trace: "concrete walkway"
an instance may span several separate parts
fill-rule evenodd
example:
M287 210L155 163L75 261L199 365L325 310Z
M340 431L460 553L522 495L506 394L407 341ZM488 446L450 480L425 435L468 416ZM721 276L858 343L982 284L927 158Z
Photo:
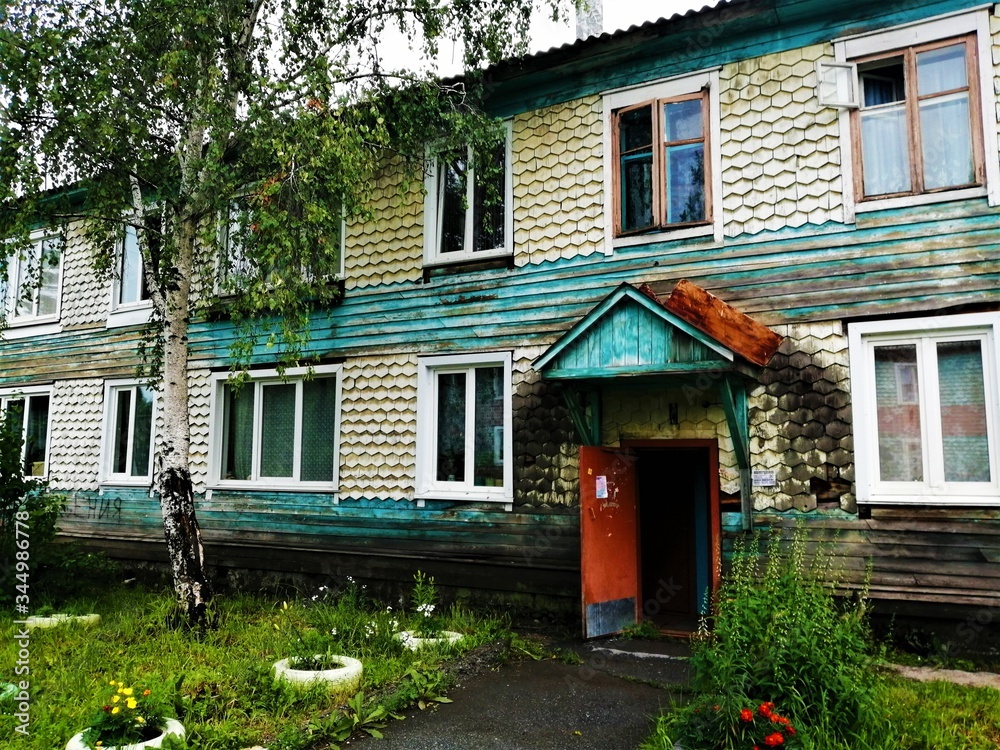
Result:
M688 680L686 644L667 642L613 641L562 646L579 654L582 664L568 664L556 659L516 661L497 670L462 678L447 695L455 702L408 714L405 721L389 723L382 740L362 739L365 750L627 750L637 747L650 733L653 719L670 701L672 689Z
M987 687L1000 690L1000 674L985 672L967 672L959 670L942 669L930 667L916 667L892 664L887 664L887 668L906 678L923 682L938 681L946 681L961 685L973 687Z

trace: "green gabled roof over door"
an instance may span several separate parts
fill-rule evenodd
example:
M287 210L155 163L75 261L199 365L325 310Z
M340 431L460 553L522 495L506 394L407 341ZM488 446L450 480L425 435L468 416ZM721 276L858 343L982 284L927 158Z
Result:
M668 310L658 301L630 284L622 284L593 310L578 322L543 355L535 361L534 367L545 379L588 380L616 377L659 375L680 375L728 368L734 361L734 353Z

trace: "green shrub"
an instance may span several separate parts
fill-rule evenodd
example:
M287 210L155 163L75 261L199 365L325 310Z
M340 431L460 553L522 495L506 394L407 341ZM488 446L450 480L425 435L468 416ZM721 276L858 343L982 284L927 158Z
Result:
M746 543L738 539L730 569L713 603L712 632L702 627L693 647L694 687L705 696L670 717L671 736L692 750L727 750L744 747L750 721L738 718L750 710L759 722L759 706L770 705L797 728L796 737L806 748L876 747L887 723L881 699L882 680L873 667L865 596L849 603L835 598L831 586L838 576L830 552L820 548L808 562L806 544L799 529L789 545L770 544L766 563L761 570L758 536Z

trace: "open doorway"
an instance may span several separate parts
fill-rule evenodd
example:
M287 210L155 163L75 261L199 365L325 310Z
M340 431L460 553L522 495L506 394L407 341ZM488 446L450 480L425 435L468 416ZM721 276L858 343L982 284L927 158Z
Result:
M708 598L716 585L719 557L718 449L716 441L702 440L635 441L627 446L636 453L640 602L641 618L652 622L666 633L689 633L696 629L699 616L706 610Z

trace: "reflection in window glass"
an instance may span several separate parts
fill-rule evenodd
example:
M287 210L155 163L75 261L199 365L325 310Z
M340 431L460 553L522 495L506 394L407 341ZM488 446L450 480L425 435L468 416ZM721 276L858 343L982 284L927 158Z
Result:
M882 345L875 347L875 382L877 413L880 476L883 481L923 481L922 434L920 407L918 403L901 401L900 395L907 393L907 385L899 383L899 373L909 369L909 386L919 388L916 346L912 344ZM900 369L899 364L908 366Z
M982 347L980 340L940 342L936 345L945 478L948 482L991 482Z

